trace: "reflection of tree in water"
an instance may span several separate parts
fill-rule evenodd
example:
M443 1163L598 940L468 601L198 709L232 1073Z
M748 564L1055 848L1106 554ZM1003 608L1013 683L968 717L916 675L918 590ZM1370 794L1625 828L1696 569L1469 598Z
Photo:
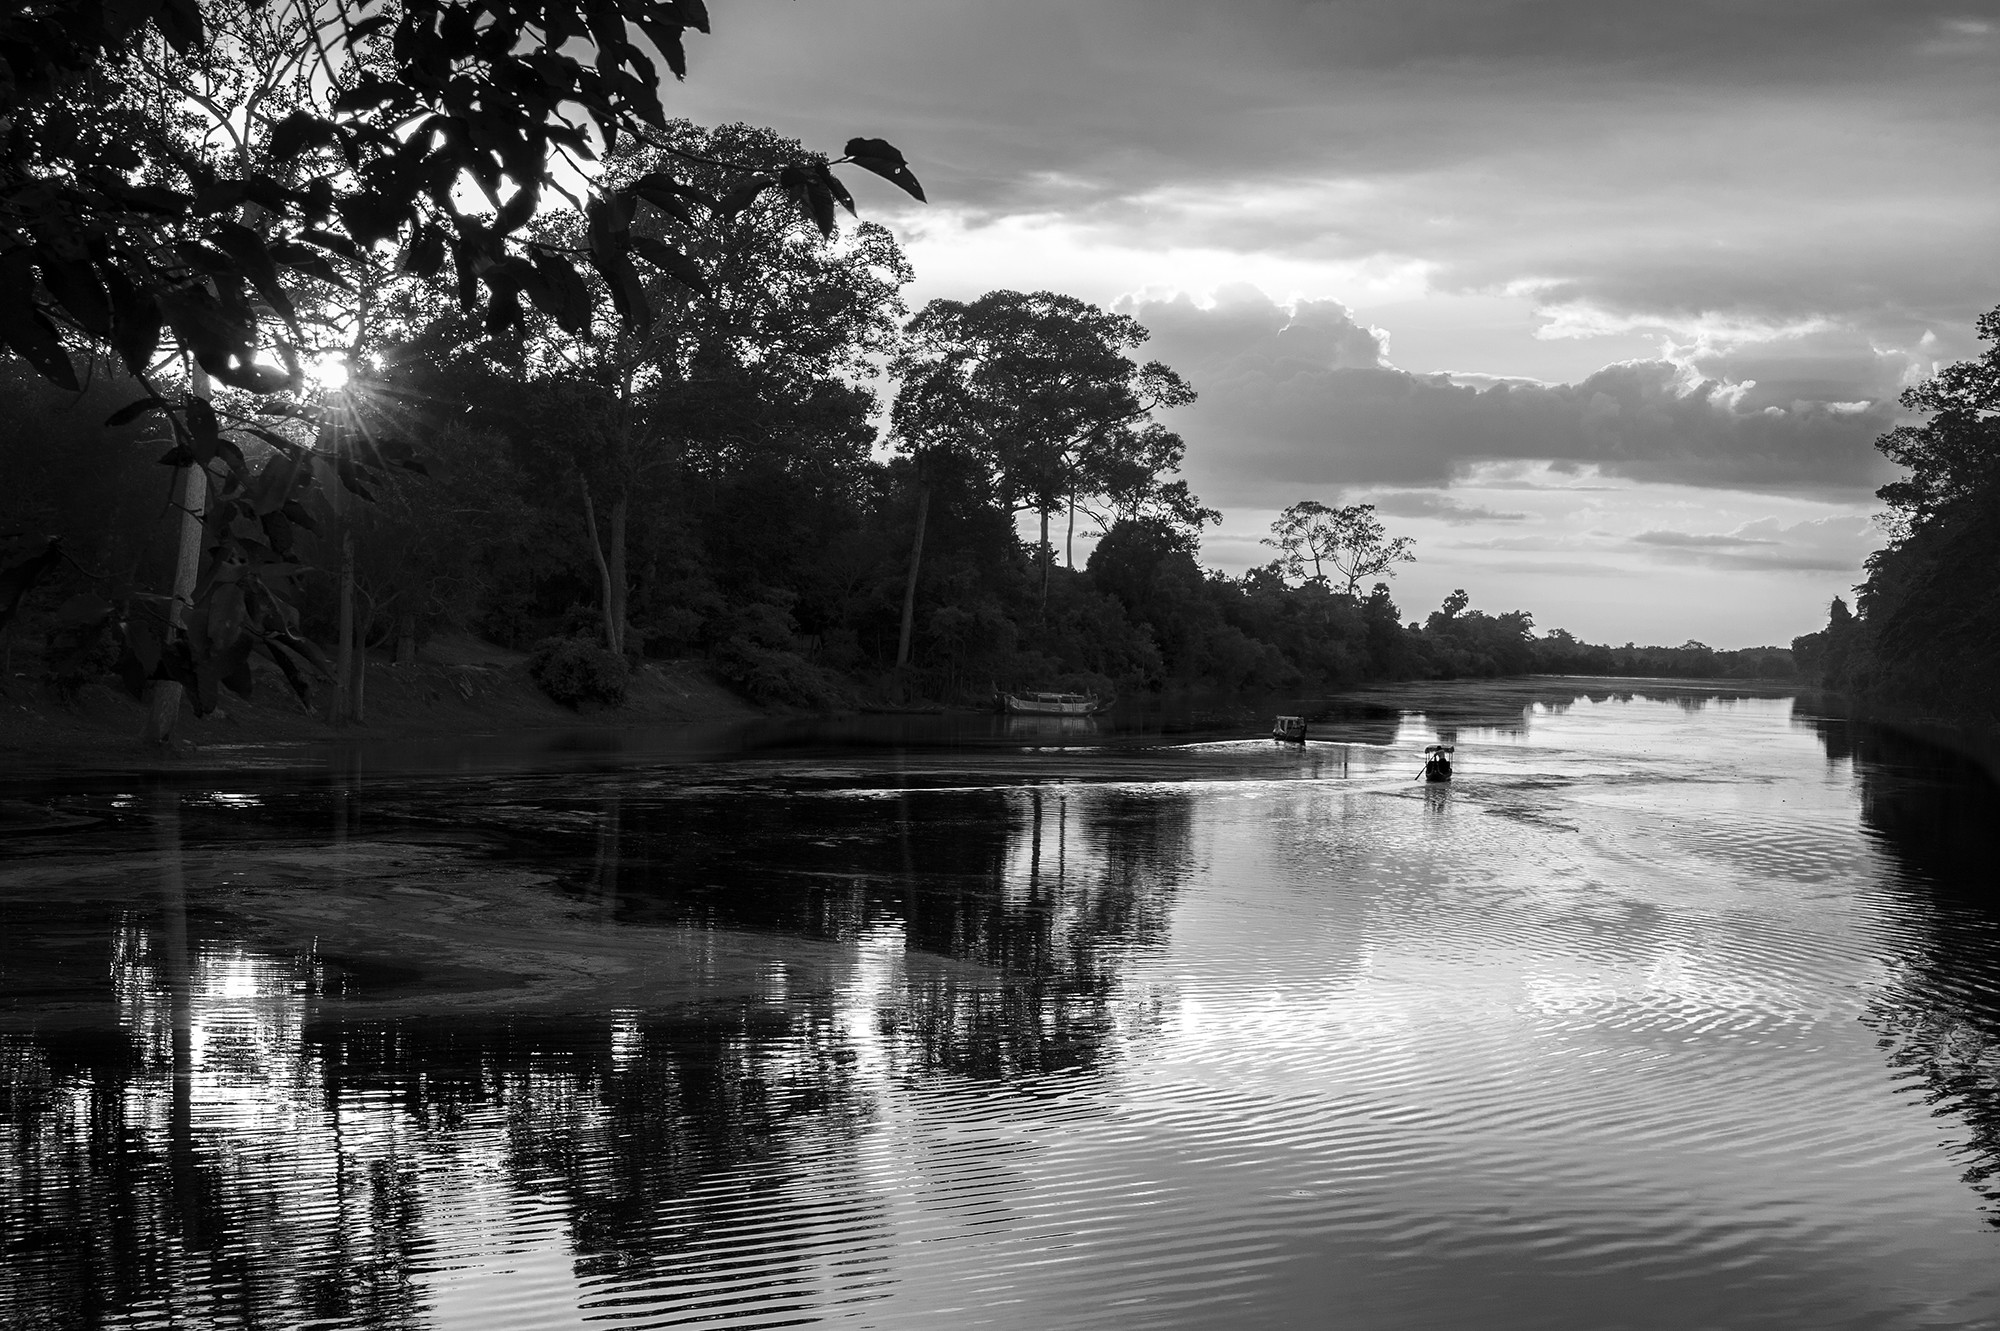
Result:
M1005 834L981 874L922 881L922 913L909 920L909 945L988 965L1001 972L1001 983L990 985L935 984L915 993L901 1020L921 1065L980 1077L1005 1077L1096 1064L1117 1018L1119 973L1132 952L1164 943L1173 896L1189 865L1193 798L1177 791L1136 792L1081 786L1035 786L1008 793L991 822Z
M713 1019L521 1023L446 1021L310 1023L306 964L253 956L220 944L195 949L191 1062L158 1049L145 1033L171 1027L173 999L154 964L157 945L125 938L114 977L126 1029L110 1035L1 1041L0 1195L7 1257L0 1295L8 1326L89 1327L138 1315L182 1325L273 1326L320 1318L382 1328L426 1325L429 1273L454 1265L455 1224L491 1244L524 1199L559 1212L576 1277L673 1287L678 1302L710 1298L696 1288L754 1260L758 1283L781 1291L717 1296L716 1303L757 1303L801 1282L820 1294L830 1279L811 1252L789 1258L732 1172L753 1169L758 1190L819 1188L828 1149L844 1150L872 1111L835 1044L830 999ZM879 1222L866 1198L821 1198L820 1224L833 1212L850 1262ZM508 1181L491 1214L467 1213L454 1181L484 1175Z
M586 870L580 833L561 849L578 866L570 890L625 924L693 926L848 941L883 927L898 929L907 948L993 968L1001 974L992 985L941 982L911 989L910 1001L886 1019L924 1046L919 1065L987 1076L1094 1063L1119 962L1132 949L1164 938L1169 904L1187 859L1192 800L1185 792L1131 792L1083 785L999 789L805 792L729 791L640 801L608 794L601 802Z
M1896 979L1878 995L1863 1019L1878 1032L1890 1063L1922 1087L1926 1103L1966 1124L1967 1135L1951 1147L1965 1162L1964 1178L1984 1199L1989 1223L2000 1228L2000 895L1994 891L1994 827L2000 827L2000 791L1978 765L1908 736L1836 717L1806 716L1833 760L1853 759L1862 797L1862 819L1897 869L1881 885L1892 900L1904 953Z
M611 919L747 929L851 942L851 975L824 994L772 995L673 1019L624 1013L562 1023L456 1019L330 1022L314 1015L344 980L315 958L264 955L190 927L176 844L162 846L159 899L118 924L103 994L116 1030L0 1038L0 1309L27 1326L89 1327L133 1317L197 1326L290 1325L309 1318L386 1328L427 1324L439 1275L496 1252L523 1207L561 1215L563 1259L594 1300L671 1302L675 1311L777 1314L870 1295L885 1205L868 1188L837 1185L865 1168L857 1148L897 1079L934 1072L1001 1078L1095 1063L1116 1020L1118 970L1131 951L1158 945L1189 850L1189 797L1053 787L839 799L640 800L608 795L591 827L571 833L572 891ZM958 976L901 965L905 948L926 950L983 968Z

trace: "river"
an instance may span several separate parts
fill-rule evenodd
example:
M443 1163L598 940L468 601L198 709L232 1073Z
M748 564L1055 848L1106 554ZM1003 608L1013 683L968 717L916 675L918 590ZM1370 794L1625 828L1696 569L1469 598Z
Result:
M1318 707L1309 744L1273 744L1261 709L1013 725L996 718L880 718L640 735L599 732L233 759L173 777L17 773L0 795L87 821L0 840L0 1325L12 1328L994 1327L999 1328L1923 1328L2000 1326L2000 899L1991 862L2000 806L1980 769L1765 689L1545 679L1390 690ZM1425 742L1457 744L1451 783L1412 781Z

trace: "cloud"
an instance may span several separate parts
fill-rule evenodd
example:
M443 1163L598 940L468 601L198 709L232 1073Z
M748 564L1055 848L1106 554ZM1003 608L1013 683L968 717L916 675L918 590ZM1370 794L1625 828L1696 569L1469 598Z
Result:
M1882 543L1882 533L1870 519L1849 516L1832 516L1787 524L1774 517L1747 522L1727 533L1694 533L1652 529L1629 538L1630 545L1650 547L1652 553L1671 562L1705 564L1722 568L1859 574L1865 557Z
M1617 362L1572 385L1499 380L1478 388L1445 375L1414 375L1385 363L1381 330L1360 327L1334 302L1306 300L1288 309L1255 290L1240 287L1221 292L1209 307L1183 297L1128 302L1124 307L1154 332L1147 352L1182 370L1202 396L1178 423L1190 443L1187 475L1209 502L1282 505L1284 495L1377 486L1443 487L1485 462L1538 459L1595 468L1600 475L1710 487L1859 495L1879 484L1887 469L1871 443L1893 420L1893 406L1883 401L1855 411L1851 384L1838 385L1840 406L1794 396L1778 402L1752 382L1706 379L1684 362L1653 360Z
M748 118L833 148L851 133L888 136L910 154L939 209L996 225L1030 215L1054 220L1071 245L1122 245L1164 253L1195 247L1257 259L1416 264L1438 290L1535 289L1562 327L1613 327L1664 319L1749 331L1830 322L1902 346L1930 327L1962 335L1991 292L1990 238L2000 221L2000 140L1968 128L1992 122L2000 44L1951 0L1773 0L1753 6L1637 0L1424 0L1368 5L1255 0L1224 7L1187 0L1097 0L1093 3L849 0L837 6L737 0L697 46L675 106L703 119ZM903 208L888 186L861 178L864 208Z
M1390 491L1368 496L1368 502L1374 504L1379 513L1387 516L1432 518L1454 526L1461 526L1484 522L1515 522L1528 520L1530 515L1524 512L1499 511L1482 505L1469 504L1440 493L1416 491Z
M1631 538L1634 543L1679 548L1719 548L1775 544L1771 541L1733 535L1712 534L1702 535L1662 530L1656 530L1641 533Z

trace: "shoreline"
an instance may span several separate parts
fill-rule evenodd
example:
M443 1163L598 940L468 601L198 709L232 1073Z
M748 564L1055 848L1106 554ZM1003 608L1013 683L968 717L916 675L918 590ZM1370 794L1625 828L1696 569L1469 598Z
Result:
M427 646L413 663L399 666L372 656L365 673L365 722L335 727L300 703L273 666L259 666L249 700L227 692L215 712L198 719L185 701L171 748L150 748L139 741L146 706L110 685L90 684L66 701L48 684L19 669L0 679L0 772L12 779L124 771L155 776L294 765L300 757L400 744L455 743L597 726L658 728L741 724L770 715L722 687L693 661L646 662L634 669L624 706L579 712L549 699L528 675L526 655L463 638Z

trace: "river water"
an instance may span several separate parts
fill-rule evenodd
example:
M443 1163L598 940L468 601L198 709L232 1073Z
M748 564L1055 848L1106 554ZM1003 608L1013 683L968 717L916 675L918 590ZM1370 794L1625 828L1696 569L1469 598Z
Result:
M980 718L892 718L679 735L518 737L477 745L356 749L303 765L243 753L235 775L18 777L0 794L96 822L0 840L0 1321L6 1327L901 1327L1916 1328L2000 1326L2000 900L1994 889L1995 792L1975 767L1777 697L1684 686L1538 680L1388 691L1323 707L1304 749L1244 737L1270 718L1248 712L1025 726ZM1423 743L1455 741L1459 775L1445 787L1412 781Z

